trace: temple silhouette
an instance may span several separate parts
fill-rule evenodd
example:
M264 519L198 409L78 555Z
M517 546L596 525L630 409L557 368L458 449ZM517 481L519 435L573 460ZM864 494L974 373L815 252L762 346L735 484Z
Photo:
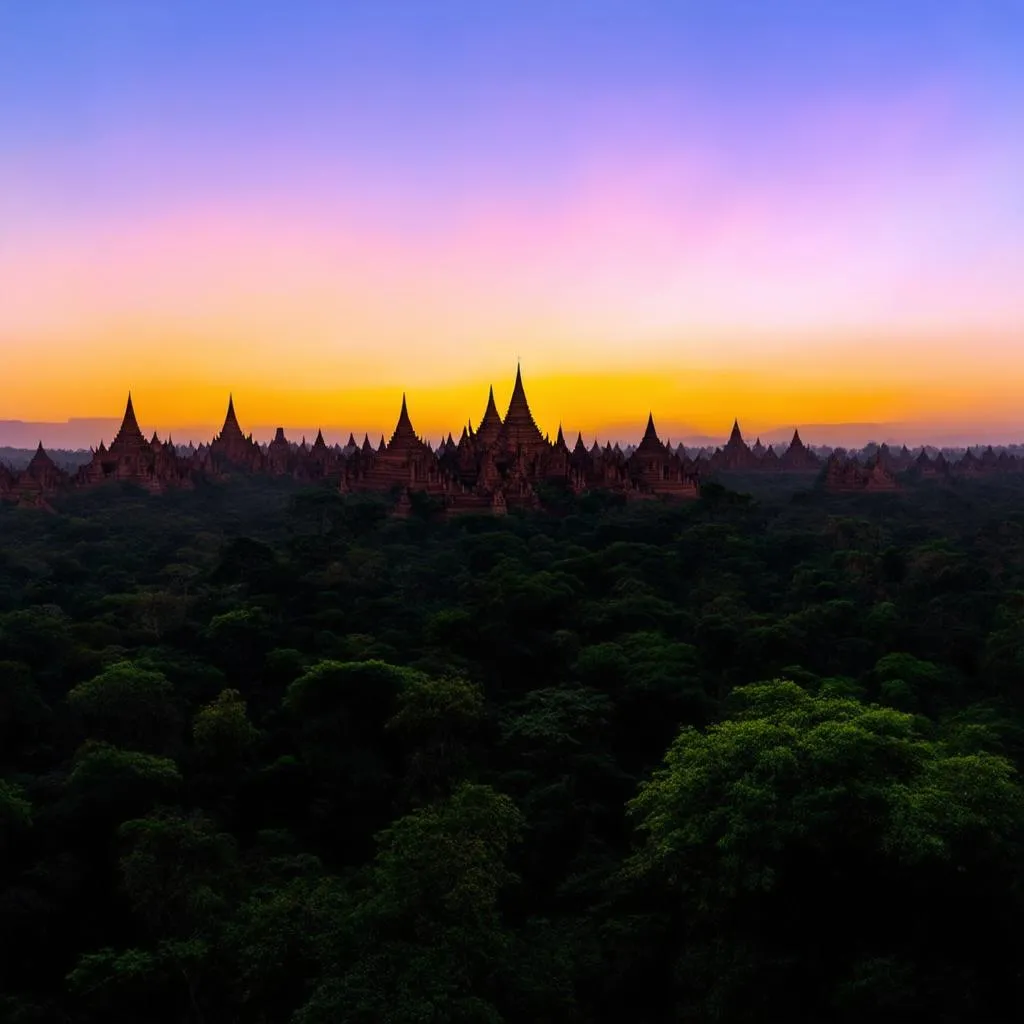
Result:
M640 443L624 450L617 444L586 446L580 433L570 448L560 426L553 442L539 430L530 408L519 367L505 417L498 412L492 387L479 425L465 424L457 441L451 434L434 449L416 433L404 394L393 435L374 445L366 435L360 445L351 434L346 445L329 446L319 431L313 444L291 442L280 427L270 444L261 445L243 431L230 396L223 426L212 442L183 450L154 434L148 441L140 428L130 393L121 426L108 448L102 441L85 464L71 475L59 468L41 444L25 470L15 473L0 463L0 498L28 505L44 504L48 497L72 488L90 488L121 480L155 493L194 486L199 480L215 480L240 472L331 483L344 493L377 492L393 495L395 515L408 514L414 494L424 494L436 499L447 513L504 513L510 508L539 508L544 485L564 486L577 493L600 490L618 493L630 500L696 499L703 481L723 471L820 475L827 489L837 491L892 491L898 486L896 474L906 470L919 477L967 476L1022 470L1021 459L988 449L979 457L970 453L952 465L940 454L933 460L923 451L915 458L906 447L894 452L883 444L866 463L837 450L825 461L804 444L797 431L782 454L758 441L748 446L736 421L727 442L709 457L660 440L651 414Z

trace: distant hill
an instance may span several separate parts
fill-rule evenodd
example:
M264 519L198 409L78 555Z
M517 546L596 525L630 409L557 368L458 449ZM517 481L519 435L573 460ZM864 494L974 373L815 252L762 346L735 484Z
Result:
M90 450L70 450L55 448L47 448L47 452L56 464L65 471L72 472L80 466L89 462L91 455ZM26 467L34 454L38 443L30 448L0 447L0 462L15 470L20 470Z

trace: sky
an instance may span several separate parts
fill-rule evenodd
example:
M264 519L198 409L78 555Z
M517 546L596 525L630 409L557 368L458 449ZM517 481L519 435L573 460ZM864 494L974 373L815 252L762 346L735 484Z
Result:
M897 424L908 432L1024 440L1024 1L712 0L701 2L324 0L0 0L0 420L58 421L119 415L130 387L144 430L219 426L231 390L244 426L265 434L278 424L390 433L405 391L416 429L433 438L483 414L488 384L507 403L518 360L541 429L633 438L652 410L663 436L724 435L737 415L748 434L806 425Z

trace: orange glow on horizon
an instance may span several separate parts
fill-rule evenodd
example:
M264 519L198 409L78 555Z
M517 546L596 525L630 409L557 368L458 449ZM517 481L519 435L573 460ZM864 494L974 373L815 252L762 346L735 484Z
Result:
M748 437L809 424L915 423L946 428L998 423L1024 430L1018 402L1024 383L1020 376L1006 375L995 388L984 372L934 372L929 378L909 371L829 373L821 366L736 369L594 370L579 374L549 371L532 374L526 364L523 377L534 417L541 429L553 438L561 424L570 445L580 431L589 445L596 438L627 441L637 440L651 411L661 438L725 437L735 417ZM457 439L465 423L479 424L492 380L424 381L417 385L355 383L348 387L301 375L293 386L284 372L276 385L244 373L239 384L189 381L189 371L167 372L140 365L132 376L115 382L105 367L97 366L85 381L57 381L17 393L3 418L56 422L72 419L119 419L130 385L142 430L198 441L210 439L221 426L230 390L242 427L267 441L277 426L285 426L293 440L320 427L332 442L368 433L373 441L392 433L404 390L415 429L434 441L450 432ZM492 382L499 411L505 414L515 369ZM82 444L97 444L100 436L82 438Z

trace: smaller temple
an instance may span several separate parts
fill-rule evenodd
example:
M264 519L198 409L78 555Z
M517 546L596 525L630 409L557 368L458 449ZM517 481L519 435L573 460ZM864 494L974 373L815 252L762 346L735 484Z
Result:
M826 463L824 481L825 489L834 492L866 492L895 491L899 486L895 476L877 454L865 465L837 450L831 455Z
M403 393L400 413L393 433L387 444L383 443L371 460L354 468L354 472L346 474L346 485L353 490L389 490L401 488L438 492L443 489L437 457L416 433L409 414L406 397Z
M806 447L800 437L798 430L794 430L793 437L789 446L778 460L778 469L788 472L815 473L821 469L821 463L817 456Z
M757 469L759 461L744 440L737 419L734 424L728 440L724 448L717 451L711 460L712 470L737 471L748 471Z
M658 437L653 418L653 414L649 414L647 426L641 442L633 451L628 460L627 471L635 494L668 495L679 498L696 498L698 494L698 482L695 476L685 471L683 463Z
M68 475L55 464L40 442L36 451L26 468L17 475L12 484L11 493L22 504L30 506L44 505L46 498L56 493L64 487L68 480Z
M264 468L264 452L251 436L244 435L237 418L233 401L233 395L229 395L228 406L223 427L209 447L210 459L217 466L232 466L256 473Z

